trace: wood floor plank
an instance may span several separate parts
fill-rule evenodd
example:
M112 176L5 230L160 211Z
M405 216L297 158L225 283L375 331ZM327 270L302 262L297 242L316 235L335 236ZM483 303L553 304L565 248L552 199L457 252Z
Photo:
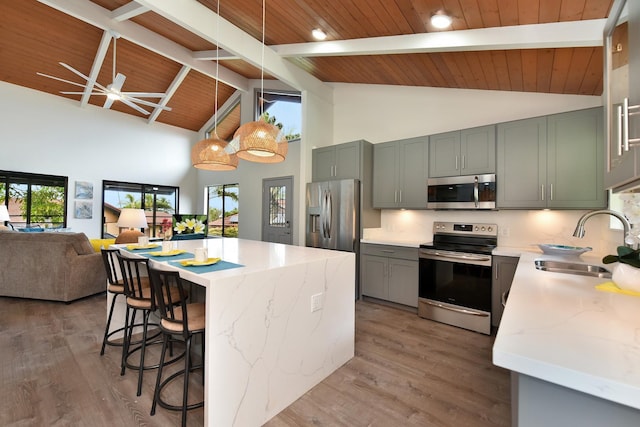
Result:
M356 330L355 357L267 423L268 427L327 426L478 426L510 426L510 393L508 372L491 365L492 337L418 318L416 314L360 300L356 305ZM68 304L0 297L0 426L179 426L179 413L158 408L155 416L149 416L156 371L145 372L142 396L136 397L137 371L128 370L124 376L119 375L120 347L107 347L104 357L99 354L106 313L104 294ZM197 374L192 377L190 398L193 402L202 395L201 377ZM203 426L203 409L188 412L188 426ZM180 397L180 386L168 390L167 399ZM158 358L159 346L154 346L148 351L151 358Z

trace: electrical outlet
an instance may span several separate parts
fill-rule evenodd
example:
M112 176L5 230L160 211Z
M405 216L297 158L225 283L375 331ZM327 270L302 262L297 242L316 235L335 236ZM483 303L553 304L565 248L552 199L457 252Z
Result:
M311 312L314 312L319 310L322 309L323 303L323 293L318 293L320 294L315 294L311 296Z
M510 233L509 227L504 227L504 226L499 228L500 232L500 236L507 237L509 237Z

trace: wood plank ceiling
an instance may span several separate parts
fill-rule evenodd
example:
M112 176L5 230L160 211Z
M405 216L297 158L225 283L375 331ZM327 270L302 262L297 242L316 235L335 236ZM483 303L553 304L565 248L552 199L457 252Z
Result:
M287 56L290 61L323 82L360 83L587 95L600 95L602 91L602 47L580 46L477 50L473 48L388 54L318 55L301 55ZM314 0L266 0L266 45L279 52L278 47L286 45L314 46L310 29L321 28L327 33L327 41L364 40L368 38L402 36L437 32L429 22L430 15L443 10L453 17L452 31L606 19L613 0L358 0L336 1ZM81 95L61 95L60 91L83 90L70 84L36 75L40 72L83 84L83 80L57 63L62 61L88 76L94 63L105 28L85 17L78 17L60 9L61 0L0 0L0 80L80 101ZM107 22L125 23L172 48L182 50L188 55L216 49L216 45L155 12L144 9L128 16L120 13L139 4L127 0L74 0L74 4L85 7ZM186 76L166 103L172 110L150 115L152 120L195 131L200 130L211 117L214 110L215 60L201 61L203 69L188 65ZM166 92L184 65L172 54L135 43L126 37L117 39L116 71L126 75L123 91ZM262 0L220 0L220 16L257 40L262 38ZM240 57L220 60L220 67L239 81L260 78L260 67ZM105 86L112 81L114 45L110 44L95 81ZM220 83L218 105L222 105L235 91L238 85ZM116 101L110 109L141 117L146 116ZM104 105L105 96L90 96L88 103L99 106ZM215 12L218 0L196 0Z

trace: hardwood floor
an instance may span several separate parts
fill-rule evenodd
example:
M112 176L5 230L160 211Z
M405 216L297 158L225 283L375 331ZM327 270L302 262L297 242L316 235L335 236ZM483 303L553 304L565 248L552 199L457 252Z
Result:
M510 426L509 374L491 364L492 337L421 319L414 314L372 303L359 301L356 305L356 356L341 368L267 423L269 427L297 426ZM149 415L155 371L145 373L142 396L135 397L137 372L128 370L124 377L119 375L120 348L108 346L104 357L99 355L101 335L106 315L104 296L100 295L69 304L7 298L0 298L0 426L179 426L179 413L159 408L153 417ZM188 425L203 425L202 409L188 412ZM202 389L197 390L200 378L193 378L195 399Z

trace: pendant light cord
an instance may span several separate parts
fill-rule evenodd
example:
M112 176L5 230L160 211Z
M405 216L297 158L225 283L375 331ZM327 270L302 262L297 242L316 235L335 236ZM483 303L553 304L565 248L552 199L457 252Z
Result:
M261 82L260 105L260 118L263 118L264 112L264 101L265 103L264 94L264 63L265 41L265 26L266 4L266 0L262 0L262 37L261 60Z
M215 88L214 111L214 137L218 138L217 134L218 100L219 68L219 55L220 47L219 43L220 23L220 0L217 0L217 6L216 29L216 69Z
M113 55L112 74L112 84L115 80L116 72L116 42L117 38L114 34L113 37Z

